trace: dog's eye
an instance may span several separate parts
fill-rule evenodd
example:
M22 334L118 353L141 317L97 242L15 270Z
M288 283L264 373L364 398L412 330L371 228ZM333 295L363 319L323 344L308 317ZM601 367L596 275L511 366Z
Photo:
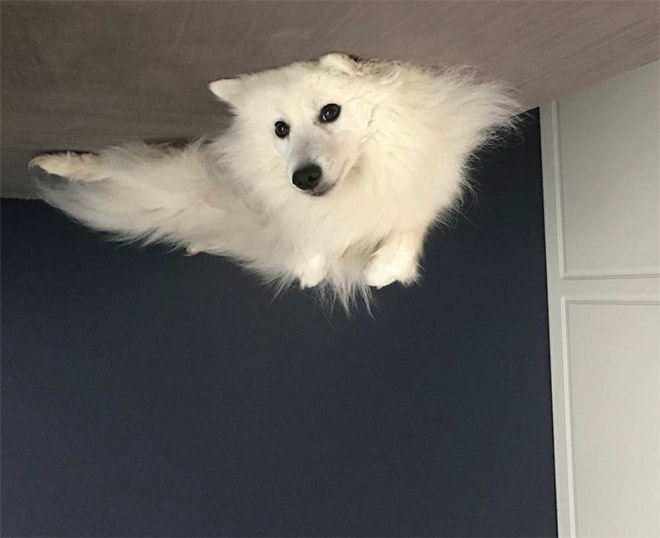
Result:
M275 124L275 135L282 139L287 137L290 131L290 128L288 124L282 121L277 121Z
M329 123L335 121L339 117L341 109L339 105L332 103L333 104L328 104L323 107L320 114L320 121L325 123Z

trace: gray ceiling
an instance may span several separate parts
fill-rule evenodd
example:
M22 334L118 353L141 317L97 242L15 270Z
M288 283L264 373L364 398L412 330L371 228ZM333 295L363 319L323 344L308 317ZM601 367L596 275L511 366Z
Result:
M428 1L424 2L162 1L67 1L2 1L2 56L1 175L3 196L30 196L25 162L39 151L59 149L90 149L136 139L163 139L192 137L218 129L222 111L205 87L210 80L317 56L331 50L343 50L365 57L396 58L428 63L476 65L484 74L506 80L517 88L526 106L535 107L565 93L659 58L659 3L654 1Z

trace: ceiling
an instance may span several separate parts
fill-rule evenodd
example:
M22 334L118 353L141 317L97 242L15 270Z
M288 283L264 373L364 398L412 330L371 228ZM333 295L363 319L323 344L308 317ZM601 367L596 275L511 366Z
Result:
M211 80L315 57L332 50L347 51L362 57L396 58L431 64L465 64L479 67L483 74L505 80L514 86L527 107L534 107L572 91L659 58L660 3L653 1L389 1L298 2L294 1L82 1L3 1L1 7L2 84L1 103L1 179L3 196L29 197L31 192L25 163L37 152L60 149L92 149L136 139L152 140L195 137L219 129L224 113L205 86Z

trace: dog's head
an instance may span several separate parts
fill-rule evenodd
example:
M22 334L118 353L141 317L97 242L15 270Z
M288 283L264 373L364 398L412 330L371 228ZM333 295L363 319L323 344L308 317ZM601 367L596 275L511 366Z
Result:
M348 55L332 53L314 62L300 62L284 67L233 79L222 79L210 84L210 89L217 97L231 105L235 112L235 132L241 139L239 150L255 167L268 170L268 175L254 180L277 182L291 191L307 195L320 196L328 193L345 178L358 163L361 146L369 136L369 127L375 104L370 97L370 86L361 74L359 63Z

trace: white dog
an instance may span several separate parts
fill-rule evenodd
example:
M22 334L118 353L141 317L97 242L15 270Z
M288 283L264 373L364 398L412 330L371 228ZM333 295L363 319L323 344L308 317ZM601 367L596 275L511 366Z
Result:
M425 232L457 201L464 183L465 165L472 151L491 138L497 128L509 126L519 106L498 83L478 83L461 70L436 71L398 62L361 61L333 52L316 61L300 62L273 70L210 83L210 90L230 105L236 115L230 128L215 139L197 142L182 150L139 144L105 150L98 154L43 154L30 163L69 181L39 181L43 199L91 227L123 239L166 242L196 252L228 256L283 287L297 280L302 288L320 285L347 306L356 295L368 296L369 286L381 287L397 281L407 285L415 280Z

